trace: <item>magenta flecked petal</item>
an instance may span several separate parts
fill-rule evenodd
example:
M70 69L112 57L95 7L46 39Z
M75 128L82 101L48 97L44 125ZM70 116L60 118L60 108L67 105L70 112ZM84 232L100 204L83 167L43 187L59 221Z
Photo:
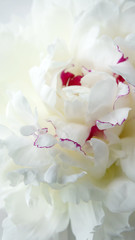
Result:
M117 64L124 62L129 59L128 58L127 56L125 59L124 54L125 53L122 53L118 45L117 46L118 51L122 54L121 58L118 60Z

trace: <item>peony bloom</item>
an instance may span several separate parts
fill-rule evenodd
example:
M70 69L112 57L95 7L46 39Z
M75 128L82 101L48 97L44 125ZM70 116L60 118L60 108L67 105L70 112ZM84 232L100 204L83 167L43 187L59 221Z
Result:
M25 20L17 17L9 24L1 24L1 57L3 65L1 72L1 84L4 95L3 107L1 113L0 138L0 193L1 227L0 232L2 240L11 240L11 235L14 240L109 240L133 240L135 235L135 170L135 127L134 123L135 113L135 32L134 24L135 20L135 2L126 0L115 1L99 0L95 1L87 0L49 0L35 0L33 4L31 11ZM4 116L5 105L7 101L4 89L8 89L9 99ZM9 48L5 48L5 41L7 41ZM10 71L6 71L7 65Z

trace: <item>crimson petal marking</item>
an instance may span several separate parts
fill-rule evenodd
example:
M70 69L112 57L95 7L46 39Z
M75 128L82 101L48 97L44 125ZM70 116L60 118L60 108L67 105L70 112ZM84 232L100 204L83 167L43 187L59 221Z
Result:
M119 82L123 82L121 83L125 82L125 79L120 75L118 75L116 78L116 83L119 84Z
M82 146L78 143L77 142L67 138L63 139L65 138L60 138L61 145L64 147L69 148L72 150L77 149L78 150L79 148L79 151L83 152L84 156L85 155L87 154L82 150ZM69 146L66 144L64 143L71 143L71 145Z
M98 137L102 137L103 139L104 135L104 131L99 129L98 129L97 125L95 125L91 127L89 135L86 140L87 141L92 140L90 139L97 136Z
M38 129L38 133L41 134L49 133L48 132L48 128L41 128L43 129Z
M122 53L119 46L117 44L117 47L118 51L122 54L121 58L118 60L117 64L122 63L120 62L124 62L129 59L128 58L127 56L125 59L124 54L125 53Z
M47 122L51 123L54 128L55 130L56 128L56 126L55 126L53 121L49 119L48 118Z
M62 81L63 86L66 86L69 80L73 79L75 75L70 72L68 72L62 71L60 76Z
M66 70L62 71L60 76L62 83L63 86L68 86L81 85L81 78L84 76L80 75L75 76L73 73L69 72L65 72L65 71Z
M82 66L82 70L85 70L87 72L92 72L92 70L87 68L84 66Z
M77 86L81 85L81 81L80 83L82 77L83 76L79 75L75 77L74 78L69 80L68 86L70 86L79 85Z

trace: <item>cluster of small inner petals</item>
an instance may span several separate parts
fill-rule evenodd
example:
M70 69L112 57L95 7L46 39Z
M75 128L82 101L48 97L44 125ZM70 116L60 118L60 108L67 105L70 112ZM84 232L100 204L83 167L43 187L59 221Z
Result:
M61 76L62 85L65 86L70 86L79 85L77 86L81 85L81 78L84 76L82 75L78 75L76 76L72 73L67 71L66 73L64 69L61 73L60 78Z

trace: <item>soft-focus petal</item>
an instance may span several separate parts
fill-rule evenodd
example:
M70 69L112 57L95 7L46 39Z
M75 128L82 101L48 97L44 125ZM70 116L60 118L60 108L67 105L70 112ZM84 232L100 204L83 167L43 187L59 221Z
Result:
M132 230L131 229L129 225L129 217L131 213L114 213L110 212L106 209L104 209L105 215L103 221L103 223L101 227L96 230L98 231L95 232L93 240L98 240L98 239L102 240L113 239L122 239L121 237L121 233L124 231Z
M53 158L53 156L48 157L48 152L43 148L44 149L40 149L36 147L33 145L34 141L33 139L33 143L30 139L26 139L26 137L22 137L12 136L12 137L8 139L5 143L5 144L8 148L9 154L9 156L11 156L16 164L24 166L34 166L32 167L40 166L44 166L51 162Z
M135 139L133 138L125 138L127 139L123 139L122 144L122 148L124 152L124 157L120 160L122 161L120 161L123 172L133 181L135 181L135 170L134 172L135 166Z
M110 183L107 188L107 194L105 200L105 205L113 212L128 212L135 210L135 202L133 196L135 192L135 187L134 182L130 181L130 180L123 177L117 179L117 178Z
M100 225L104 216L104 212L100 203L96 202L94 204L90 201L89 203L85 203L81 202L81 203L77 205L71 204L69 206L69 211L71 222L72 231L76 237L77 240L87 239L92 240L93 238L93 232L95 227Z

